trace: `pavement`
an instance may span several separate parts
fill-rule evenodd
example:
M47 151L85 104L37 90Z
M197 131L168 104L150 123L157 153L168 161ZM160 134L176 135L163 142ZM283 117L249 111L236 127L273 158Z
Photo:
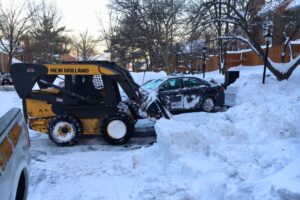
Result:
M15 90L13 85L3 85L5 86L0 85L0 91L14 91Z

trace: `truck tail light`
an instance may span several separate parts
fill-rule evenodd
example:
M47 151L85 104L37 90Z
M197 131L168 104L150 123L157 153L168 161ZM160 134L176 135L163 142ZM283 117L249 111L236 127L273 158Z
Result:
M224 93L224 87L221 86L220 88L220 92Z

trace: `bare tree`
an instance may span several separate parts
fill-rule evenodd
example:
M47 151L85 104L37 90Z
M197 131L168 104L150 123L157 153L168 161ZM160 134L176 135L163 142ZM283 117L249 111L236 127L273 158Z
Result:
M299 34L300 26L300 17L297 10L289 9L277 9L276 12L272 11L267 12L267 13L261 16L265 17L266 14L271 16L273 21L276 21L276 23L273 23L273 30L277 30L273 32L273 42L271 42L275 45L283 45L283 47L281 53L281 61L282 63L286 62L287 52L288 49L290 52L290 60L293 60L293 50L291 46L291 41L296 38L296 35Z
M126 38L127 46L132 48L131 52L143 50L146 61L149 57L151 67L157 58L162 58L162 66L170 72L173 71L170 56L170 50L174 42L176 37L179 37L179 33L182 31L185 4L186 4L184 0L148 0L150 1L142 0L111 0L111 8L120 14L120 29L118 33L120 36Z
M114 13L112 9L108 8L109 9L108 24L104 24L102 19L101 16L98 16L98 21L100 25L101 36L100 37L100 41L104 42L107 48L107 51L109 51L111 55L111 61L114 61L115 59L115 46L117 38L117 32L119 28L119 22L118 15L115 13Z
M1 47L0 47L3 51L8 53L8 65L11 66L13 56L14 56L21 52L22 50L20 46L22 39L28 32L31 26L30 21L32 17L37 11L39 7L34 4L27 1L21 4L16 3L15 1L11 0L7 8L1 8L0 13L0 41Z
M34 54L33 59L34 61L43 62L54 62L54 55L57 54L66 53L69 51L65 47L68 42L69 44L69 39L62 34L65 32L65 26L60 26L62 18L60 10L57 8L56 4L52 3L48 3L44 0L43 0L40 9L36 13L32 19L32 29L30 30L31 44L32 42L31 49L32 53Z
M223 0L223 2L228 2L224 5L217 2L221 2L217 0L202 0L200 1L194 1L190 3L189 8L187 12L189 15L188 29L190 30L190 33L193 38L204 38L207 40L206 36L209 35L212 40L206 41L212 49L209 50L213 51L217 50L217 54L219 55L219 73L224 72L224 67L226 60L226 52L228 48L229 41L222 39L221 35L227 35L234 31L236 27L227 21L218 20L225 17L229 17L234 14L231 7L227 6L228 3L234 7L239 7L239 8L243 7L244 1L232 0ZM212 19L216 19L208 23L203 23L206 21ZM209 3L213 4L210 6L205 6Z
M99 41L99 39L95 39L94 37L89 34L88 30L86 30L86 31L79 34L73 41L73 49L78 58L80 58L85 61L90 60L92 56L96 54L96 46Z

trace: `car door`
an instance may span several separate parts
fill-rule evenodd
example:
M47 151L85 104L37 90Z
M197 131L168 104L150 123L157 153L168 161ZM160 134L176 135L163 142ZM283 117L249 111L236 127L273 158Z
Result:
M183 110L183 103L181 87L181 78L171 78L162 83L159 87L159 96L169 111Z
M196 109L201 107L201 103L206 94L207 90L208 90L208 86L205 82L198 78L190 77L186 77L182 79L183 87L182 86L183 102L183 108L186 110Z

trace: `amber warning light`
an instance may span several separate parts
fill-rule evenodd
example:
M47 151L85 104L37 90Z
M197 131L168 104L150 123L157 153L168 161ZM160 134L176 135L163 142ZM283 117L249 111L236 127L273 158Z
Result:
M35 72L35 68L27 68L26 72L30 73L34 73Z

